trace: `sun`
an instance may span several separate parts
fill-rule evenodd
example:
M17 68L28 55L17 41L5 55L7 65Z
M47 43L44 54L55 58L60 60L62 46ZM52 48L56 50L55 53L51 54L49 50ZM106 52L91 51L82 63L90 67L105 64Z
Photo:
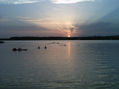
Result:
M68 32L67 37L71 37L71 34L69 33Z
M71 37L71 35L69 33L67 37Z

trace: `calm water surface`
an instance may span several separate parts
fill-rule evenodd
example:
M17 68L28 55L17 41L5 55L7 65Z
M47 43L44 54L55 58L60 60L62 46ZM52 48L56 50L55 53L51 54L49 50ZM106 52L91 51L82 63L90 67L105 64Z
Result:
M116 41L7 41L3 44L0 44L0 89L119 89L119 41L114 40ZM27 51L17 52L13 52L12 49L13 47L20 48L26 48L29 50ZM45 45L47 45L48 49L44 49ZM40 46L40 49L37 49L38 46Z

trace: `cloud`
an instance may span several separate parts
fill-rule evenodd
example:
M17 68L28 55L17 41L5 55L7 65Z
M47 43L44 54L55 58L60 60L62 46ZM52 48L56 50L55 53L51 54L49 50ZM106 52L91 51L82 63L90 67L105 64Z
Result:
M95 35L108 35L119 34L118 30L119 28L117 25L110 22L94 22L96 23L87 24L77 25L75 26L79 29L76 29L83 34L79 34L82 35L87 35L89 36L92 35L90 36Z
M55 4L71 4L81 2L91 1L92 2L96 0L0 0L0 4L24 4L37 3L42 1L45 2L43 1L49 2L50 1Z
M65 36L69 35L68 34L72 35L75 34L77 29L72 22L69 22L65 21L61 22L61 21L49 18L43 19L37 19L26 17L20 17L19 20L20 20L27 23L35 25L36 27L40 27L49 30L47 31L52 31L57 32L64 35Z
M0 4L23 4L34 3L39 2L44 0L0 0Z
M92 1L92 2L96 0L50 0L54 3L57 4L71 4L81 2Z
M0 15L0 22L7 22L9 19L6 17L1 17Z

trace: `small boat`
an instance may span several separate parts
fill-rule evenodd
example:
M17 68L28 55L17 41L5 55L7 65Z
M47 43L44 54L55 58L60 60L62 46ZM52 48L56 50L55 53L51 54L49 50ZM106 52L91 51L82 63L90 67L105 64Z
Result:
M23 51L27 51L29 49L24 49L20 48L16 49L18 48L13 48L12 51L20 51L18 52Z
M4 41L0 41L0 43L4 43Z
M47 49L47 46L45 46L44 49Z
M40 49L40 46L38 46L38 49Z
M15 48L13 48L12 51L17 51L17 49Z
M20 51L27 51L29 49L23 49Z

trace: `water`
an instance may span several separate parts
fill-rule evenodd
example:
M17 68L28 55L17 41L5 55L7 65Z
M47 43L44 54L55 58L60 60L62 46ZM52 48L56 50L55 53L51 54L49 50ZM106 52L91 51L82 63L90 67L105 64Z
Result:
M7 41L3 44L0 44L0 89L119 89L119 41L114 40L116 41ZM29 50L27 51L17 52L13 52L12 49L13 47L20 48L18 47L26 48ZM44 49L45 45L47 45L48 49ZM40 46L40 49L37 49L38 46Z

